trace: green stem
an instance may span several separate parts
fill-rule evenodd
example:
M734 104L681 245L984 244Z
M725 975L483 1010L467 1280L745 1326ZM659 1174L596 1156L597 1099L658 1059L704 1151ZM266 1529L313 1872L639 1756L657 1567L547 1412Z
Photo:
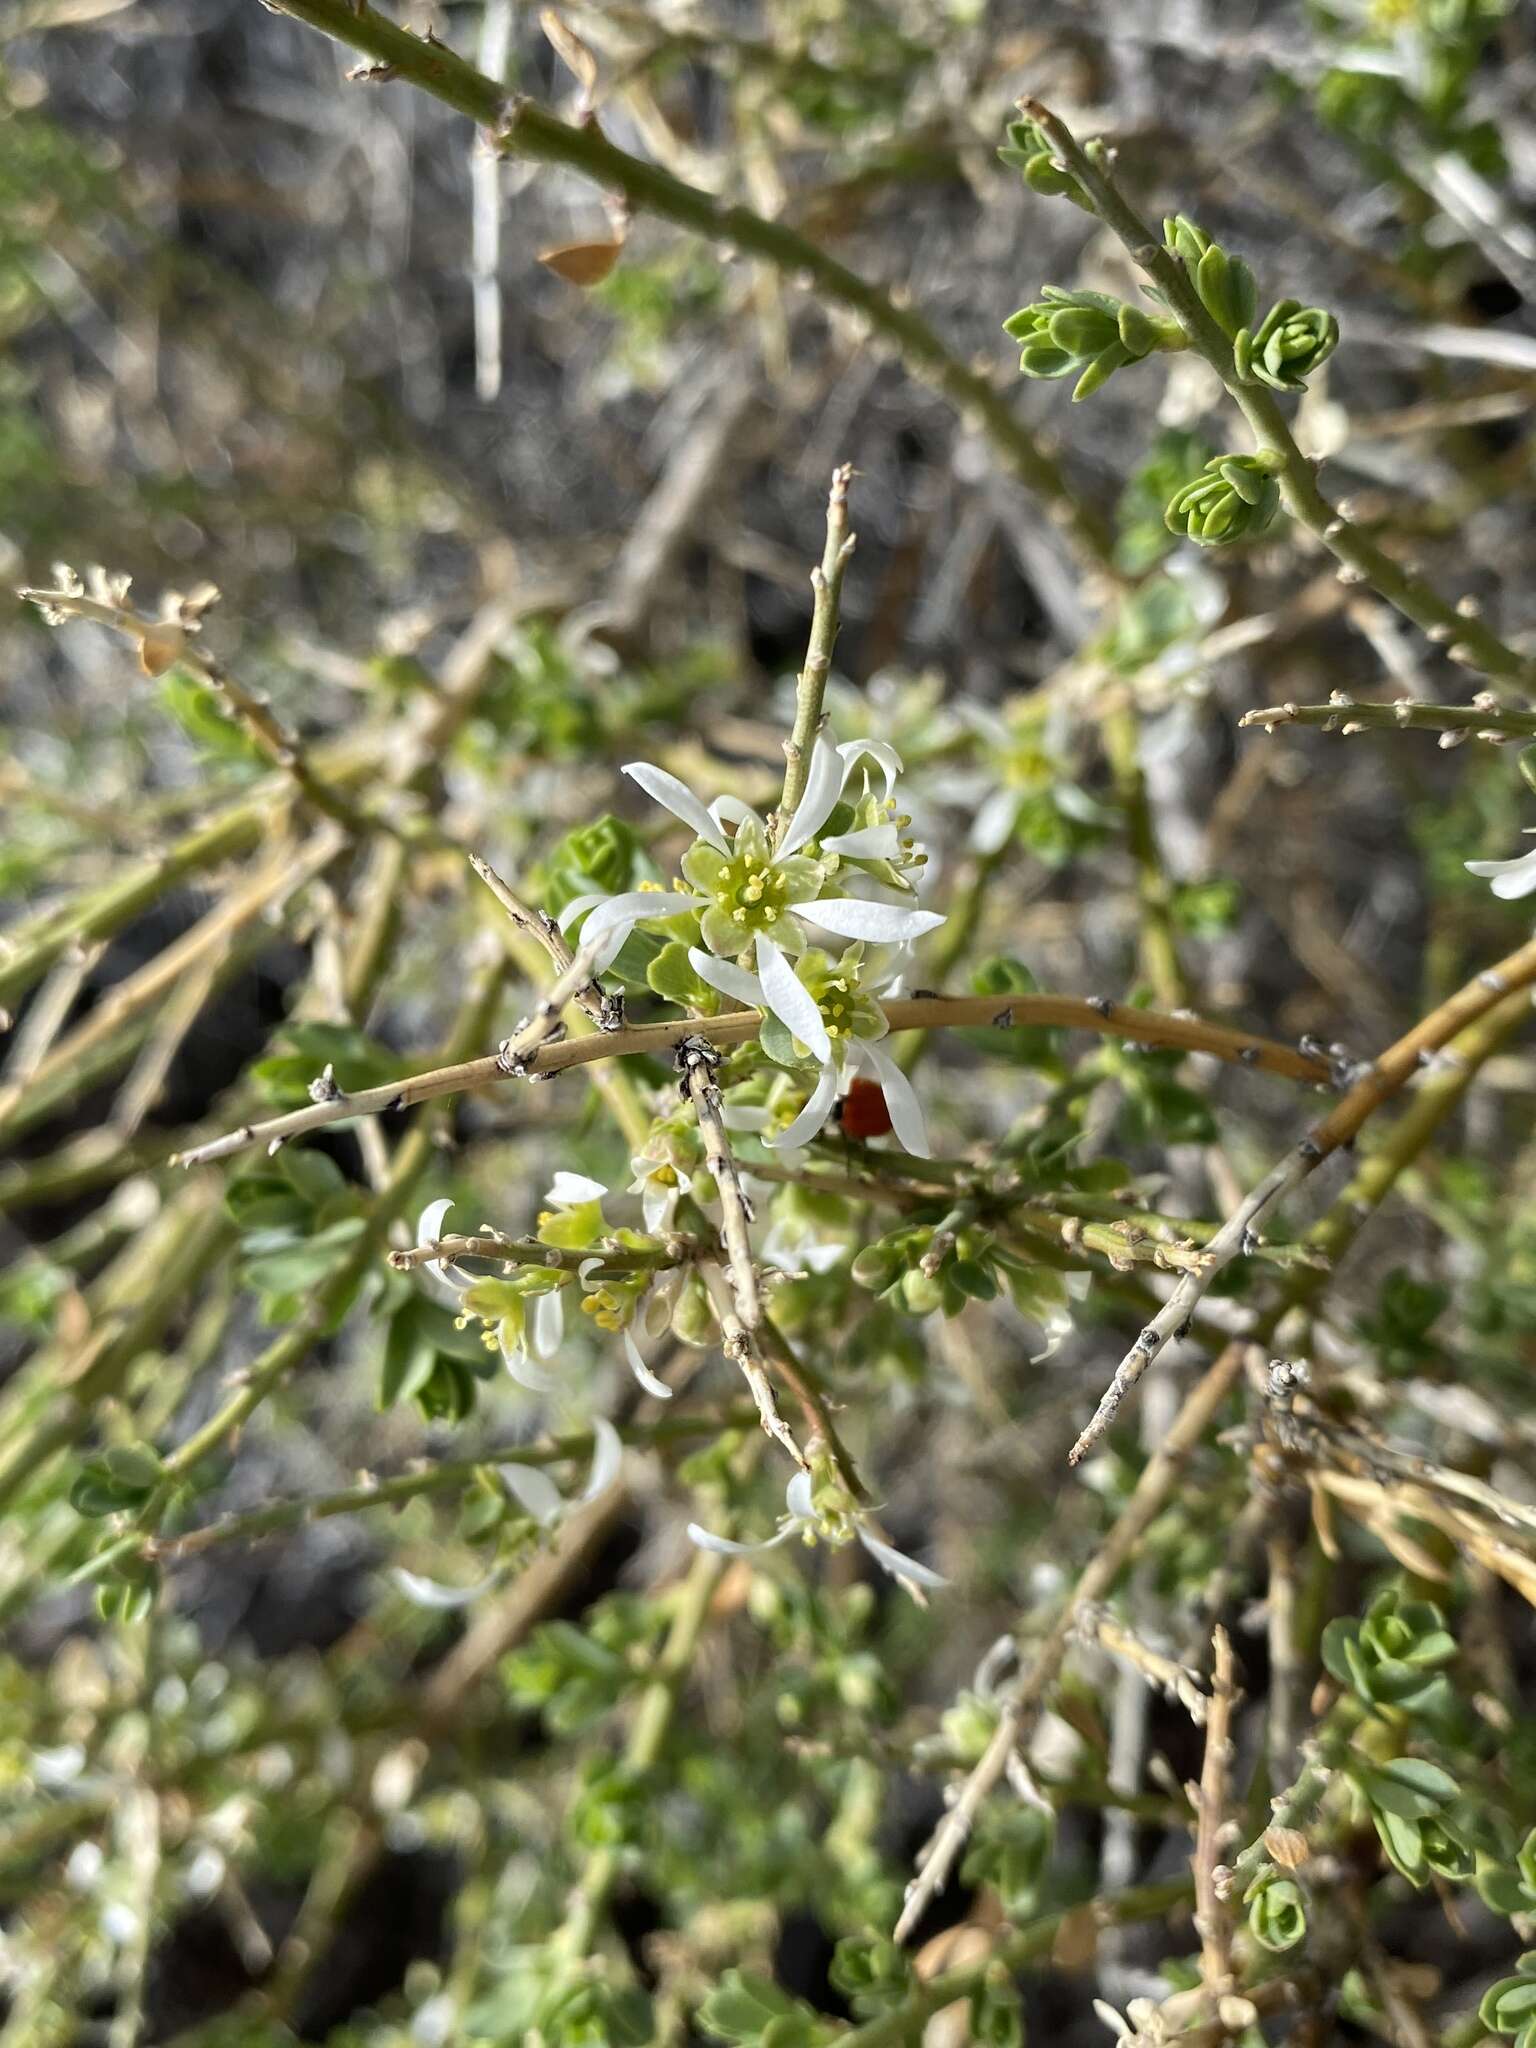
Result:
M274 11L286 12L386 67L381 77L401 79L433 95L491 132L505 154L571 168L625 199L632 210L646 212L769 264L864 318L871 331L891 344L913 375L939 392L986 437L1019 479L1049 502L1050 515L1070 536L1083 556L1112 576L1110 535L1104 522L1075 496L1055 461L1043 451L989 380L955 356L927 322L791 228L687 183L664 169L634 157L608 141L594 121L571 125L480 73L446 47L402 29L368 5L346 0L275 0Z
M1501 708L1490 701L1461 705L1445 705L1404 698L1389 702L1357 702L1338 691L1325 703L1303 705L1292 702L1250 710L1238 721L1241 727L1261 726L1269 732L1282 725L1314 727L1347 735L1366 729L1434 731L1447 735L1462 735L1495 743L1516 738L1536 738L1536 712Z
M1117 797L1125 817L1128 840L1136 868L1138 896L1142 913L1139 923L1140 970L1160 1008L1177 1009L1189 1001L1189 985L1179 955L1172 909L1172 888L1161 855L1140 757L1140 724L1133 705L1123 701L1106 709L1101 717L1101 731Z
M1533 666L1478 619L1467 614L1381 550L1327 500L1318 488L1313 465L1298 448L1273 393L1262 384L1244 382L1237 371L1231 341L1204 307L1182 263L1166 249L1121 192L1102 162L1083 150L1064 123L1036 100L1020 102L1087 194L1099 219L1119 238L1183 324L1195 349L1210 363L1251 427L1260 450L1269 457L1291 514L1335 556L1350 580L1368 583L1385 600L1447 649L1449 659L1502 678L1530 681Z

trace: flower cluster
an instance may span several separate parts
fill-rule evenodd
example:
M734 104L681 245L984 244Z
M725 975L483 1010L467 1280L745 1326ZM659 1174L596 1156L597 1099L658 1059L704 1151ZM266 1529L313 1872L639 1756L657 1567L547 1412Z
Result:
M1173 496L1166 509L1165 520L1169 529L1205 546L1222 546L1259 535L1271 525L1280 507L1279 489L1265 457L1229 454L1214 458Z
M1175 320L1154 320L1135 307L1093 290L1071 290L1045 285L1040 300L1025 306L1004 321L1004 331L1021 344L1020 371L1026 376L1045 380L1078 374L1072 396L1074 403L1089 397L1116 370L1161 348L1178 349L1186 345L1185 333Z
M656 885L609 895L587 892L565 905L559 923L595 949L599 966L611 963L634 931L661 928L677 955L651 985L671 997L709 1004L717 995L762 1012L764 1050L784 1066L813 1061L817 1072L806 1107L771 1144L800 1144L822 1124L838 1092L863 1070L883 1089L897 1139L911 1152L927 1153L927 1138L920 1106L905 1076L878 1044L888 1029L876 996L892 991L905 965L902 948L945 922L942 915L915 907L916 888L927 859L894 795L901 759L887 743L862 739L838 745L817 739L801 801L778 829L743 802L722 796L707 804L676 777L651 763L629 763L623 772L696 834L670 890ZM837 956L816 942L819 934L852 942Z

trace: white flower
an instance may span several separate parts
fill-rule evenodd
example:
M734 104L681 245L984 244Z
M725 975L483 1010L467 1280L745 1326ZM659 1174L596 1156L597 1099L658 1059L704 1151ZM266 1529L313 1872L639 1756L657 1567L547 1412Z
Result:
M623 1333L626 1360L635 1379L644 1390L655 1398L668 1400L672 1398L673 1390L651 1370L645 1361L630 1329L626 1328Z
M809 1273L819 1275L829 1271L847 1255L849 1247L841 1242L822 1242L809 1235L805 1225L792 1226L776 1221L759 1248L759 1257L762 1264L796 1277Z
M1492 893L1501 899L1516 900L1536 891L1536 848L1527 853L1506 861L1469 861L1464 864L1472 875L1491 880Z
M854 1536L882 1568L910 1588L925 1590L940 1588L949 1583L939 1573L900 1552L867 1529L864 1516L857 1510L849 1510L832 1522L816 1513L810 1474L801 1469L791 1479L786 1490L786 1514L776 1535L757 1542L742 1542L717 1535L695 1523L688 1524L687 1533L696 1547L726 1556L755 1555L777 1547L797 1536L813 1541L819 1536L834 1543L844 1542Z
M816 993L786 963L788 982L765 972L755 976L732 962L716 959L696 948L689 951L689 961L700 978L740 1002L776 1017L817 1061L819 1070L810 1100L786 1131L765 1141L774 1148L789 1148L808 1142L824 1124L840 1088L860 1070L867 1071L884 1093L897 1140L914 1156L928 1157L930 1151L922 1107L907 1077L875 1041L886 1034L885 1018L873 997L894 992L907 965L906 948L890 948L863 961L848 953L827 968L814 954L803 964L817 986Z
M543 1529L550 1531L570 1508L594 1500L613 1484L622 1465L623 1445L615 1426L600 1415L592 1420L593 1455L586 1486L573 1500L567 1501L543 1468L510 1462L496 1467L510 1498ZM401 1591L416 1604L435 1610L451 1610L468 1605L488 1591L501 1576L498 1568L466 1587L454 1587L396 1566L391 1574Z
M508 1495L545 1531L554 1527L570 1507L584 1505L607 1491L616 1480L622 1464L623 1446L617 1430L609 1419L598 1415L592 1421L593 1455L586 1485L574 1499L568 1502L543 1468L513 1462L498 1465L497 1470Z
M783 986L789 971L781 956L803 950L807 922L844 938L902 943L942 924L943 915L848 896L820 897L827 869L808 851L842 797L847 776L862 757L869 755L885 775L888 792L900 767L899 755L883 742L854 741L837 748L818 738L813 749L805 790L777 843L762 816L739 799L723 795L707 805L678 778L652 763L630 762L622 771L697 835L680 864L688 892L641 889L610 897L583 895L565 906L558 921L564 931L585 915L581 943L598 945L598 969L609 963L638 925L691 912L699 912L704 945L715 955L731 959L755 944L758 971ZM879 825L828 838L819 850L853 859L894 859L901 848L896 826Z
M666 1155L646 1152L632 1156L630 1163L636 1177L627 1186L626 1192L640 1195L645 1231L659 1237L673 1229L676 1209L684 1188L684 1178Z

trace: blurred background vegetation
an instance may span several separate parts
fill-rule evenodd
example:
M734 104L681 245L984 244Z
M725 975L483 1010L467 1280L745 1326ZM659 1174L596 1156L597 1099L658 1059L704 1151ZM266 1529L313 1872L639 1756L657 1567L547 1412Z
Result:
M997 1722L989 1646L1039 1634L1125 1504L1184 1391L1242 1317L1246 1277L1079 1477L1063 1457L1160 1280L1143 1231L1197 1243L1311 1112L1278 1080L1055 1034L951 1034L908 1049L943 1159L1010 1162L1069 1228L1000 1299L890 1300L837 1271L777 1283L777 1315L822 1374L892 1534L954 1582L922 1610L853 1547L698 1577L687 1519L768 1532L783 1490L719 1358L690 1349L671 1410L637 1395L603 1330L573 1332L553 1401L518 1389L384 1251L431 1195L523 1234L558 1169L625 1189L672 1079L660 1063L487 1094L189 1175L167 1162L190 1142L296 1102L327 1062L351 1089L495 1045L550 972L464 868L471 848L546 907L647 873L658 822L617 774L638 753L704 789L775 801L833 465L853 463L856 531L830 705L839 736L895 740L947 924L919 957L921 983L1137 999L1369 1055L1527 931L1462 862L1513 851L1530 804L1511 749L1432 733L1241 729L1246 711L1351 697L1465 703L1479 687L1289 523L1228 556L1174 546L1163 503L1232 433L1216 378L1193 356L1154 357L1073 410L1060 386L1018 382L1002 321L1047 281L1131 293L1131 264L1089 217L1029 194L995 149L1023 90L1107 137L1144 212L1189 211L1287 292L1337 313L1344 343L1296 409L1296 433L1363 527L1530 645L1536 17L1506 0L1063 0L653 0L563 7L553 28L521 0L400 0L398 16L569 117L588 52L603 131L626 150L794 229L916 310L1055 456L1103 543L1092 562L982 418L806 277L638 213L567 171L494 158L462 116L257 0L14 0L0 28L0 562L6 585L56 587L55 562L131 575L138 606L217 584L197 648L257 696L372 828L323 819L192 663L147 675L121 635L0 608L1 996L16 1017L0 1079L1 2043L536 2042L1108 2039L1100 2014L1193 1982L1176 1885L1124 1929L1080 1917L1096 1894L1184 1878L1202 1741L1185 1708L1083 1628L1033 1754L1053 1823L1005 1788L918 1935L917 1969L973 1972L936 2018L881 1943L949 1783ZM1238 1740L1257 1828L1326 1686L1322 1631L1397 1584L1452 1614L1460 1720L1434 1722L1463 1782L1485 1877L1536 1820L1528 1526L1504 1530L1514 1563L1411 1516L1268 1483L1238 1391L1116 1586L1127 1627L1200 1675L1224 1617L1242 1664ZM1330 1166L1250 1283L1314 1288L1306 1343L1342 1427L1357 1420L1520 1503L1536 1496L1532 1067L1513 1026L1336 1270L1299 1245L1353 1171ZM1477 2041L1477 2000L1513 1962L1531 1893L1409 1888L1358 1813L1335 1812L1296 2002L1267 2038ZM858 1248L900 1220L842 1192L784 1186L763 1226ZM492 1454L552 1464L566 1505L548 1531L496 1484ZM232 1517L351 1495L365 1472L405 1481L389 1510ZM619 1484L579 1503L599 1416L635 1443ZM182 1446L215 1435L172 1498L130 1456ZM497 1583L467 1610L423 1604L389 1566L446 1584ZM1005 1953L1002 1930L1054 1911L1054 1935ZM264 1403L224 1430L255 1361ZM915 1207L926 1247L950 1205Z

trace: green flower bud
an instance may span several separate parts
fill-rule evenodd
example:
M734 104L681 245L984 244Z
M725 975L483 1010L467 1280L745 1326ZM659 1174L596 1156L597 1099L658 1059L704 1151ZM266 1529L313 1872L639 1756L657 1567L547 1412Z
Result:
M1262 456L1217 456L1171 498L1164 515L1167 528L1202 545L1225 545L1260 534L1271 525L1279 508L1279 488Z
M1430 1818L1419 1822L1421 1846L1429 1867L1439 1875L1452 1882L1461 1883L1472 1877L1476 1863L1475 1853L1442 1819Z
M939 1280L914 1267L903 1275L901 1285L902 1299L906 1308L914 1315L925 1316L939 1310L943 1300L943 1289Z
M476 1396L476 1380L472 1369L464 1361L439 1353L426 1380L412 1396L425 1420L460 1423L473 1413Z
M881 1292L893 1283L903 1268L903 1260L899 1250L888 1242L883 1241L864 1247L853 1259L850 1270L854 1283L873 1292Z
M702 1279L696 1271L690 1270L680 1285L673 1309L670 1328L680 1341L696 1347L707 1347L714 1339L715 1324L708 1294Z
M1296 1882L1272 1870L1260 1874L1249 1887L1244 1897L1248 1908L1248 1925L1254 1939L1271 1952L1280 1953L1292 1948L1305 1937L1307 1924L1304 1895Z
M1250 332L1245 324L1234 336L1234 355L1239 375L1246 381L1260 380L1279 390L1303 390L1307 377L1332 354L1340 338L1337 318L1320 308L1303 308L1296 300L1284 299L1272 307L1256 332Z

